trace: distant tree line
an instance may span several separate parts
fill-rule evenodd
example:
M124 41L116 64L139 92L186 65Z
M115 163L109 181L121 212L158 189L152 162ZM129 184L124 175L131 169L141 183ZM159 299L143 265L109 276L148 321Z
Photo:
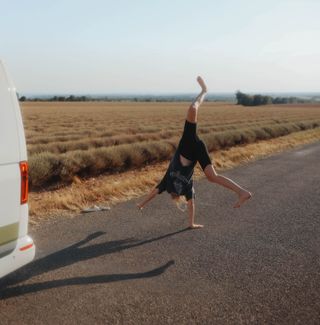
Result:
M194 100L194 95L121 95L99 96L87 96L83 95L79 96L73 95L60 95L37 97L32 97L20 96L17 93L20 102L29 101L70 102L80 102L95 101L116 102L126 101L141 102L181 102ZM255 95L251 95L243 93L240 91L236 91L236 100L238 105L251 106L274 104L310 103L320 100L316 98L308 100L296 97L274 97L257 94ZM209 102L230 101L234 101L234 95L225 96L209 94L205 100Z
M251 95L240 92L242 91L237 91L236 94L237 105L250 106L256 106L272 104L284 104L303 103L307 103L312 101L308 100L307 100L296 97L274 97L263 95L258 94L254 95Z
M69 96L55 96L43 98L31 97L33 98L28 98L25 96L23 96L19 97L19 101L23 102L24 101L50 101L69 102L75 102L92 100L92 99L86 96L77 96L71 95Z
M79 102L94 101L117 102L125 101L142 102L176 102L191 101L194 96L184 95L173 96L153 95L147 95L129 96L124 95L98 96L79 96L71 95L67 96L59 95L60 96L55 95L50 97L49 96L41 97L34 97L18 96L20 102L28 101L32 101L67 102ZM210 97L205 100L207 101L228 101L232 100L232 96L229 98L222 98Z

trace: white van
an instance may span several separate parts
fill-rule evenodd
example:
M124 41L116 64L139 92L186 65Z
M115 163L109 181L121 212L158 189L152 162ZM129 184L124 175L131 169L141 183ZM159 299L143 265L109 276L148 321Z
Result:
M4 64L0 60L0 278L15 270L33 260L35 253L35 247L33 241L28 235L28 169L26 143L20 109L15 88L8 76Z

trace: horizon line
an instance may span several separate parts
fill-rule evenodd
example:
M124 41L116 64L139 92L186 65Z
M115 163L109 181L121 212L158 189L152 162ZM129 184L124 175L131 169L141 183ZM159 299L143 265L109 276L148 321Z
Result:
M137 92L130 92L98 93L73 92L47 92L49 93L41 92L18 92L19 96L73 96L133 96L193 96L198 94L198 92L149 92L145 93ZM240 91L247 94L295 94L304 95L302 94L309 95L320 95L320 91L243 91L239 90ZM207 95L208 96L235 95L237 91L208 92Z

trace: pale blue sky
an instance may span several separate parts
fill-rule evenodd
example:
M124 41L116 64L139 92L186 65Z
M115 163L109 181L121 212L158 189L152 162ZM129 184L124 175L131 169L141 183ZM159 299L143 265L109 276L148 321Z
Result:
M190 92L198 91L194 78L199 74L205 78L211 92L232 92L238 89L245 91L320 91L320 0L227 0L223 1L207 0L123 0L116 1L88 0L0 0L1 8L0 33L0 58L5 61L20 93L129 93Z

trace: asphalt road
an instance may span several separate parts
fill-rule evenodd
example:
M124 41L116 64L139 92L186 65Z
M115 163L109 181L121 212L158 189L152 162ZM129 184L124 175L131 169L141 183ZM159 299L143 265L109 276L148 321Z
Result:
M186 230L188 216L176 209L165 194L160 195L141 213L135 209L135 200L114 207L111 211L86 214L70 219L43 222L40 228L30 229L37 246L37 256L34 262L0 281L0 325L10 324L320 324L320 142L239 167L224 173L252 191L254 195L251 201L240 209L231 208L236 198L232 192L203 180L195 183L197 198L197 212L196 221L206 226L200 230Z

